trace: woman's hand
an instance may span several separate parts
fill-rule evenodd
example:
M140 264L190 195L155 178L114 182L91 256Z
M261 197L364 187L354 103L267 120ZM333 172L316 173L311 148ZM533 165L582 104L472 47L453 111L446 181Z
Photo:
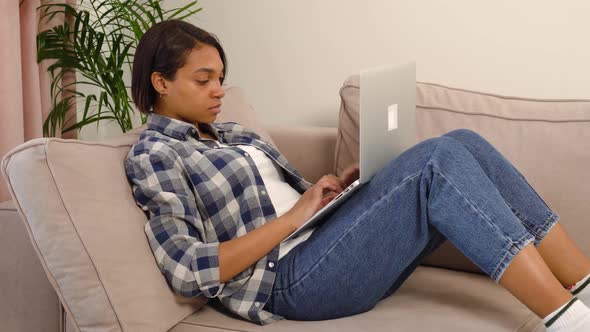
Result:
M358 162L351 165L344 170L341 176L342 181L344 187L347 187L355 181L360 178L359 164Z
M338 194L344 190L344 182L339 178L331 174L324 176L318 180L316 184L308 188L306 192L302 195L298 201L290 210L285 213L289 215L289 218L293 231L310 219L314 214L326 205Z

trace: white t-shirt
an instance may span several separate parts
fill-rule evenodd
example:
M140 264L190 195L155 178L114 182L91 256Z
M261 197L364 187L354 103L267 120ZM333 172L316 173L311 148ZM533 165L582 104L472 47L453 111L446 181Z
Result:
M262 150L250 145L237 145L237 147L247 152L255 163L265 185L268 194L275 209L277 218L281 216L292 208L299 199L301 195L285 181L282 169L277 163L266 155ZM308 239L318 226L309 229L299 235L280 244L279 251L279 260L283 257L296 246ZM218 142L219 147L227 147L227 145Z

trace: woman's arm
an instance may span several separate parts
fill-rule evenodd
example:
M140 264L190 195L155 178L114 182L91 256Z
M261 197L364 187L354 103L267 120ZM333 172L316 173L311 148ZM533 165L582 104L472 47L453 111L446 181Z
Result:
M199 237L203 226L193 193L186 179L187 175L182 167L177 154L168 147L162 146L148 154L143 153L126 159L126 170L138 205L145 211L150 211L150 216L145 228L148 239L158 265L177 294L190 297L202 294L210 298L216 297L222 290L226 282L245 270L267 254L343 189L334 176L325 176L307 190L293 207L283 215L237 238L222 242L205 242ZM329 195L324 195L326 191L331 191Z
M204 230L203 225L193 192L188 182L178 155L169 146L161 145L152 149L149 154L141 152L136 155L129 156L125 161L125 165L127 176L132 185L133 194L138 205L145 211L149 213L148 220L144 228L150 246L159 268L174 292L185 297L191 297L203 295L209 298L217 297L222 291L225 285L219 281L219 261L218 252L219 242L206 242L201 236Z
M226 282L255 263L269 252L296 229L294 221L288 212L256 229L251 231L244 235L228 241L220 243L218 252L219 258L219 267L220 279L222 283Z
M329 203L332 199L344 189L342 180L330 174L324 176L315 184L308 188L292 208L280 217L271 221L260 227L238 238L224 242L219 245L219 267L220 279L224 282L230 279L260 259L276 246L285 238L310 218L319 210Z

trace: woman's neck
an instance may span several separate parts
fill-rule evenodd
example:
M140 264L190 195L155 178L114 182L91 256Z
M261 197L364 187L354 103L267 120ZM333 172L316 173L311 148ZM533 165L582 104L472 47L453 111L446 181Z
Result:
M210 130L208 130L207 125L200 123L193 123L193 124L197 129L197 131L199 135L199 137L214 140L218 140ZM189 123L185 120L177 116L170 114L165 113L161 108L158 108L154 113L181 121Z
M203 130L202 124L197 123L195 126L197 129L198 133L201 138L211 139L212 140L217 140L217 138L210 134L208 130L207 129Z

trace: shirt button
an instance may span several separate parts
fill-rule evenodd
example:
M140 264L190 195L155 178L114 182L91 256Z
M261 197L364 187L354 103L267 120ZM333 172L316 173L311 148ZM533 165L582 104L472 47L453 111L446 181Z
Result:
M260 305L260 302L256 302L253 304L257 307L261 306Z
M271 268L274 267L275 263L274 265L274 262L269 262L268 266Z
M261 190L261 194L264 195L266 195L266 191L265 190Z

